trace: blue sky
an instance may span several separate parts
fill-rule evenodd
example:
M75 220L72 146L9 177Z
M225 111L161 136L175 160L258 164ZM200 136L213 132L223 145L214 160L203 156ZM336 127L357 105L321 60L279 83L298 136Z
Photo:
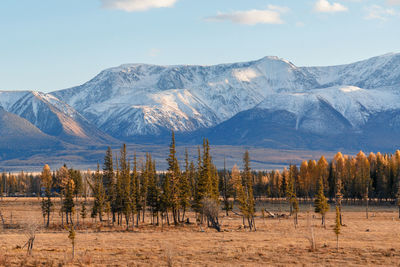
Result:
M103 69L125 63L182 64L212 64L253 60L269 55L277 56L290 60L296 65L329 65L347 63L391 52L400 52L400 0L0 0L0 90L37 90L46 92L71 87L86 82Z

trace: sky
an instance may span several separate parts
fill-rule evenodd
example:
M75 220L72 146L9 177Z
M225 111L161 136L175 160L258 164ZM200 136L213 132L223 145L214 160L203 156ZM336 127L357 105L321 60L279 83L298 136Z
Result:
M254 60L267 56L277 56L288 60L299 66L315 66L345 64L392 52L400 52L400 0L0 0L0 90L34 90L49 92L79 85L91 79L103 69L127 63L145 63L166 65L185 64L195 64L206 65Z

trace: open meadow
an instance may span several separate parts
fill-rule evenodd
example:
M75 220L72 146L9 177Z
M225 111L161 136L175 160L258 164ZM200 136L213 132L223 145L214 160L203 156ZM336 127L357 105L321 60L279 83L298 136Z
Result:
M72 260L72 248L67 231L60 226L60 219L58 212L52 212L50 229L43 228L43 220L40 207L40 200L36 198L3 198L0 208L4 219L0 234L0 266L215 266L219 265L232 266L276 266L299 265L312 266L331 265L400 266L400 221L395 207L387 206L370 206L369 219L366 219L365 209L360 206L343 206L343 224L339 240L339 250L336 249L336 237L334 231L335 214L333 208L328 212L326 229L322 227L320 217L316 215L310 205L300 205L299 224L295 229L293 218L263 218L260 209L265 208L269 211L287 213L285 204L258 203L256 217L257 231L250 232L242 227L242 217L231 212L227 217L224 212L220 212L222 232L195 224L194 214L189 213L190 223L177 226L151 226L149 217L136 228L126 231L124 225L120 227L110 227L107 222L100 223L88 218L84 223L80 220L76 233L75 256ZM32 255L28 256L24 245L27 241L27 229L36 224L40 226L36 234ZM312 252L310 243L311 231L315 234L316 250ZM59 210L58 202L54 210Z

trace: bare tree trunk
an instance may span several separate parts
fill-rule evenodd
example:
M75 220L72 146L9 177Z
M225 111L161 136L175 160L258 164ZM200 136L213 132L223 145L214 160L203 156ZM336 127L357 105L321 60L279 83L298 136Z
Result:
M168 227L170 225L169 218L168 211L167 209L166 214L167 221Z
M337 235L337 252L339 249L339 235Z
M144 223L145 215L146 206L144 204L143 206L143 212L142 219L142 223Z
M183 210L182 218L181 222L183 222L185 217L186 209L185 207Z
M161 212L161 232L163 232L164 224L164 212Z
M49 208L47 215L47 222L46 226L48 229L49 225L50 211L50 210Z
M126 231L130 230L129 229L129 215L127 215L125 216L126 220Z

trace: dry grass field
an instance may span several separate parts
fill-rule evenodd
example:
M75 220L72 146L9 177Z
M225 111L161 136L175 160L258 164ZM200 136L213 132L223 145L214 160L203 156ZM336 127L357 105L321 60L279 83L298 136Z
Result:
M27 225L36 222L42 225L42 220L39 199L17 198L7 198L0 202L0 209L4 216L6 227L0 229L0 266L288 266L292 265L315 266L355 266L359 265L370 266L400 266L400 223L396 208L371 207L368 220L362 207L344 207L344 225L339 243L339 251L336 250L336 239L333 228L335 214L333 207L328 214L326 230L320 226L320 217L306 211L310 209L308 205L301 206L302 211L299 216L299 226L295 229L292 219L262 219L260 212L256 218L257 232L251 232L241 227L241 217L234 215L227 217L221 211L222 227L223 231L219 232L192 224L182 226L159 227L150 226L148 221L132 231L108 227L106 222L103 226L96 225L91 219L86 219L86 224L81 224L76 234L76 250L75 259L71 259L71 246L67 231L59 227L53 227L48 230L41 228L37 232L32 255L27 257L26 249L21 249L27 240L25 232ZM310 225L313 225L317 247L317 251L310 251ZM272 211L285 207L282 205L265 206ZM51 223L59 223L58 213ZM191 216L190 221L195 221Z

